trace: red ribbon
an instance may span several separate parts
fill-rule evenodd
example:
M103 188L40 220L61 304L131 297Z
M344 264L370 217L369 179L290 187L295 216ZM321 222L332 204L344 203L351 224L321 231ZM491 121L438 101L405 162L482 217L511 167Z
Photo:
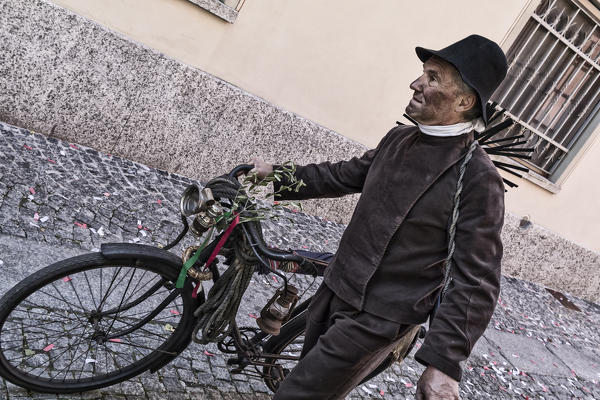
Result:
M235 227L239 222L239 214L236 214L234 219L225 232L217 244L215 248L209 257L205 265L206 268L212 263L218 254L228 238ZM195 287L191 297L196 298L199 287L201 287L200 281Z

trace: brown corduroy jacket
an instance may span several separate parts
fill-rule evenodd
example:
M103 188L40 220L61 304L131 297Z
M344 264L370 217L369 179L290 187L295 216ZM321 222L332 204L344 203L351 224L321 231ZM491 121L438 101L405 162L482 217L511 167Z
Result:
M391 130L382 140L376 149L369 150L362 157L336 163L312 164L298 167L295 175L307 184L297 193L287 193L282 199L302 199L340 196L351 193L362 193L349 224L343 235L336 256L325 272L325 282L336 295L357 309L403 324L424 323L441 289L443 277L443 262L447 255L447 231L460 165L473 139L473 132L453 137L436 137L423 134L417 127L401 125ZM466 168L460 205L451 275L452 281L425 340L415 357L421 363L433 366L457 380L461 379L460 362L468 357L475 343L483 333L492 315L499 293L502 246L500 237L504 216L504 188L500 175L486 153L478 145Z

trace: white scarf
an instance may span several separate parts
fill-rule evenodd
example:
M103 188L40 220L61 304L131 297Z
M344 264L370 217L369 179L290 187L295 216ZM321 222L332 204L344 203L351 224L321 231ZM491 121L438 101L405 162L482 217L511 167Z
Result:
M478 132L485 130L485 126L482 118L478 118L471 121L465 122L449 125L425 125L418 123L418 126L421 131L422 132L428 135L442 137L446 137L455 136L475 130Z

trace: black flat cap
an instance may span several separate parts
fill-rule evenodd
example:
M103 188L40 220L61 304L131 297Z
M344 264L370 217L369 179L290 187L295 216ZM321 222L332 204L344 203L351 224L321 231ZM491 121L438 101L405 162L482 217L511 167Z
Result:
M473 34L445 48L438 51L417 47L415 49L420 61L425 62L433 55L438 57L453 65L458 71L463 81L476 91L481 105L482 115L485 124L487 125L486 104L493 93L505 78L508 68L506 56L498 44L482 36Z

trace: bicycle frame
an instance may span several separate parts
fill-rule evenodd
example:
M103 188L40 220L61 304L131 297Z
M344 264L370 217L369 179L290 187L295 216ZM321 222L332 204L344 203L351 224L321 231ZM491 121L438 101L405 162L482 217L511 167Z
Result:
M227 360L227 365L238 365L231 372L256 376L244 371L247 366L263 366L281 367L275 364L278 359L297 360L298 357L267 353L262 352L262 344L272 336L256 328L241 328L232 320L231 329L226 338L217 343L223 353L235 354L236 356ZM288 287L287 277L279 271L271 267L268 260L272 260L297 263L294 273L322 276L328 263L319 260L311 259L296 254L268 248L261 239L260 235L251 224L241 223L236 229L244 235L257 259L260 266L265 270L282 278L284 287ZM144 258L162 259L169 268L179 271L181 267L181 260L168 251L179 243L190 230L186 217L182 216L183 229L173 242L161 249L137 244L112 243L102 245L101 250L104 257L111 259L135 259L143 262ZM163 349L165 356L148 369L153 373L172 360L188 346L192 339L193 323L186 326L177 328L185 331L184 339L171 348ZM174 298L180 293L180 289L175 289L156 309L135 325L121 331L112 333L108 339L114 339L138 329L153 318ZM98 317L114 314L132 308L143 301L169 282L165 278L136 298L121 307L99 313ZM305 312L311 300L310 298L297 305L290 314L288 321ZM252 165L240 165L229 173L229 177L235 177L240 173L250 171ZM212 274L212 279L215 284L220 277L219 271L214 263L208 266ZM219 234L206 248L213 249L220 236ZM203 296L199 296L195 302L196 306L203 303ZM248 337L245 332L252 329L252 337ZM201 264L207 260L199 260L195 265ZM264 378L262 373L256 377Z

